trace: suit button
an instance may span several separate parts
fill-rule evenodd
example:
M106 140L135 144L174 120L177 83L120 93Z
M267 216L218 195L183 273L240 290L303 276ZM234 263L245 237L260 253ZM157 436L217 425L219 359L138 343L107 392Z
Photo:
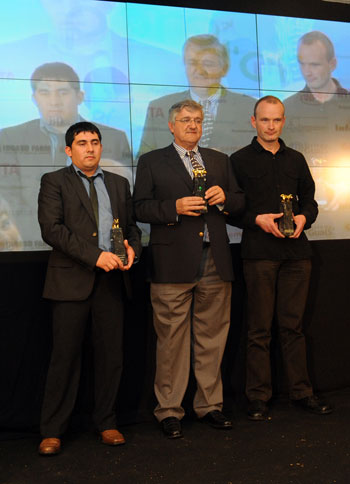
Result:
M204 233L203 232L199 232L199 236L202 237L204 236Z
M93 232L92 235L94 237L96 237L97 236L97 232Z

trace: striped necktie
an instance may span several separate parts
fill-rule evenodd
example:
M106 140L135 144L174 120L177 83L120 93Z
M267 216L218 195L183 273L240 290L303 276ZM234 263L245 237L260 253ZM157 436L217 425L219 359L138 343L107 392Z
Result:
M193 151L188 151L186 154L189 158L192 165L192 169L195 170L204 170L204 166L195 158L195 152Z

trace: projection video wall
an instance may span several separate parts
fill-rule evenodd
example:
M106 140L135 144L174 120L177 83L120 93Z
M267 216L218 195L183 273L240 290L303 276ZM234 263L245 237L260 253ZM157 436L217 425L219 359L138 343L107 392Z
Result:
M309 239L337 239L350 237L350 98L347 90L350 86L349 23L182 8L85 0L13 0L2 5L0 40L0 251L28 251L45 249L37 220L37 197L42 174L66 166L71 162L65 153L64 133L70 124L83 119L96 123L101 128L104 151L101 163L104 168L127 177L132 187L139 154L170 144L172 139L167 127L167 113L170 105L189 96L205 105L207 98L214 99L210 109L215 123L206 145L229 154L250 142L254 134L249 121L256 99L270 93L285 101L287 120L282 137L288 144L304 153L315 180L320 213L317 221L308 232ZM239 230L229 229L231 241L239 242ZM315 31L321 33L304 42L299 42L302 36Z

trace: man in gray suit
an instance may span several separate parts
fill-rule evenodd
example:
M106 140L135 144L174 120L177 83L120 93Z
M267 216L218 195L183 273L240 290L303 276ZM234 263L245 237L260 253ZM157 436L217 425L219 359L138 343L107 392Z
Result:
M248 120L247 113L252 112L255 100L247 95L232 93L221 85L221 80L226 74L229 68L229 56L226 48L214 35L199 35L188 38L184 46L184 61L189 88L184 91L164 96L154 100L148 106L144 128L139 151L140 155L152 150L164 147L173 141L166 124L169 107L186 99L191 99L201 104L204 112L203 131L201 146L216 149L229 154L251 141L253 132Z

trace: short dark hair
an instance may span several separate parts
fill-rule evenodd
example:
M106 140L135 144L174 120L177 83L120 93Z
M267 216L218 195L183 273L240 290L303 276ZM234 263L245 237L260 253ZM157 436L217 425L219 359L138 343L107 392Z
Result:
M323 32L317 31L312 31L305 34L299 39L298 48L302 45L310 45L318 41L322 43L325 47L328 61L332 60L335 56L334 46L330 39Z
M76 123L69 127L65 135L65 139L66 145L67 146L71 148L73 143L74 139L79 133L84 132L96 133L97 134L100 141L101 142L102 141L102 137L100 131L98 127L92 123L85 121L81 122Z
M283 108L283 113L285 110L284 105L282 101L278 98L274 96L270 95L268 95L259 99L255 104L254 108L254 112L253 114L255 118L258 105L262 102L264 101L271 104L281 104Z
M31 86L34 93L36 91L38 82L45 80L52 81L64 81L72 83L72 88L77 91L80 91L80 82L79 78L77 74L72 67L64 63L60 62L52 62L43 64L36 68L31 77Z

